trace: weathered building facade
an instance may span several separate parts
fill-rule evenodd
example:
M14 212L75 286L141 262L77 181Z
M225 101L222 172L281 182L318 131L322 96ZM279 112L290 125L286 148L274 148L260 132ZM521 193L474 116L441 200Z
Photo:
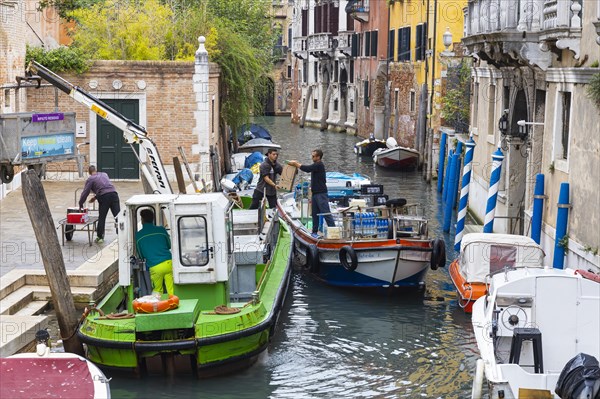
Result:
M134 121L146 127L149 135L156 143L171 179L174 180L173 157L179 155L178 146L183 148L194 172L209 182L217 158L221 164L216 166L223 171L224 147L226 141L219 136L219 85L220 71L218 65L208 63L207 57L203 66L201 62L98 61L84 74L59 73L73 84L81 87ZM46 113L75 111L79 132L75 139L82 153L86 155L87 162L109 171L113 179L140 179L137 159L123 143L122 133L85 107L44 81L38 90L32 84L25 88L16 84L16 78L25 76L26 43L22 40L33 36L33 46L59 41L53 35L59 33L60 20L45 18L46 12L34 18L27 2L0 2L0 12L4 19L0 27L0 84L2 91L0 98L0 114L22 112ZM46 174L61 179L72 179L78 171L74 161L46 165ZM0 185L0 198L21 185L19 170L15 170L15 176L12 182Z
M564 243L567 254L566 265L573 268L586 268L592 265L599 266L600 233L598 226L600 215L600 192L597 181L600 177L600 134L599 109L586 94L586 88L592 76L599 72L600 48L595 26L600 22L600 4L596 2L545 0L474 0L465 9L465 37L462 41L470 54L477 60L472 74L471 132L477 144L474 156L469 208L480 220L484 219L491 164L491 155L499 146L504 154L494 228L496 232L530 234L535 175L542 173L546 182L541 242L547 256L547 264L553 258L556 232L557 199L561 183L570 183L568 242ZM507 128L500 131L498 121L506 114Z
M357 95L353 79L354 61L351 55L354 21L346 12L347 1L343 0L301 0L294 3L292 33L293 39L292 94L291 119L302 126L306 124L318 127L323 130L330 130L354 132L356 128L356 107Z

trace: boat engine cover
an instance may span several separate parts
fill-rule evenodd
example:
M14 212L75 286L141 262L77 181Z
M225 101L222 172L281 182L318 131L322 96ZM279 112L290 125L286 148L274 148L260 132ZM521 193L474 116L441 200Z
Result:
M580 353L567 362L560 375L555 390L556 394L563 399L570 399L589 398L600 399L600 369L598 360L593 356L584 353Z

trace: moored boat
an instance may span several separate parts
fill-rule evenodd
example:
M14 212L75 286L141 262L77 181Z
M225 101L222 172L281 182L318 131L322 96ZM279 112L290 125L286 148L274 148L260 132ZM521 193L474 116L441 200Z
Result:
M126 201L126 207L119 217L119 282L98 304L90 308L78 332L79 339L87 345L87 358L102 366L113 367L144 372L148 363L162 363L167 373L174 373L175 358L189 358L193 372L202 375L219 373L250 365L265 348L275 332L276 322L289 285L292 235L275 214L265 218L265 211L236 209L236 204L220 192L196 195L137 195ZM141 209L149 209L154 212L157 223L170 229L175 298L165 295L158 297L152 295L148 276L133 244ZM137 308L143 311L157 309L149 313L135 312L134 300ZM172 308L177 300L179 305L174 309L158 312L162 308ZM140 306L140 302L151 302L150 308Z
M387 138L387 148L381 148L376 150L373 154L373 161L378 165L387 168L406 171L414 170L418 167L419 159L419 152L415 149L399 146L394 138Z
M473 385L472 398L482 398L486 379L490 398L564 398L597 397L600 392L600 373L597 365L600 354L600 284L572 269L543 268L508 268L491 276L488 294L476 301L473 307L472 324L480 355Z
M383 148L387 148L386 141L379 139L375 139L374 137L370 137L366 139L359 142L354 145L354 153L360 156L372 157L374 152L378 149Z
M36 333L37 345L35 353L21 353L0 359L0 398L21 399L39 398L46 397L52 398L95 399L109 399L111 396L109 384L109 380L99 368L92 362L76 354L61 352L51 352L48 342L50 336L46 330L41 330Z
M336 223L335 227L323 226L324 236L313 236L308 201L294 199L294 193L283 195L278 204L278 208L284 219L291 226L294 236L294 253L301 259L306 271L330 285L345 287L376 288L422 288L427 270L445 266L445 248L443 240L428 238L427 220L420 216L407 214L409 207L404 200L390 200L386 206L367 207L364 200L357 206L354 201L346 208L336 210L331 213Z
M281 146L274 143L270 140L262 138L255 138L248 141L238 147L238 151L244 153L248 152L249 153L255 152L259 152L266 155L267 150L272 149L280 150Z
M520 235L477 233L471 233L464 236L461 242L461 249L460 256L449 265L449 273L458 293L459 299L459 305L467 313L471 313L473 304L477 299L486 294L488 276L507 267L511 268L534 267L543 267L544 252L538 244L529 237Z

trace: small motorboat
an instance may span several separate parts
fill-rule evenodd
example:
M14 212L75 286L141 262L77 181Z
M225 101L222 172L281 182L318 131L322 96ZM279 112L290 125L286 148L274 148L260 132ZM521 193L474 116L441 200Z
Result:
M581 270L530 267L516 268L507 267L491 276L487 295L478 299L473 306L472 324L481 359L478 360L473 384L472 398L481 398L484 394L484 376L487 383L489 398L598 398L600 394L600 371L597 363L600 358L600 275Z
M256 124L244 124L238 131L237 139L239 144L241 145L252 139L261 138L270 141L272 140L272 137L267 129L260 125Z
M471 233L464 236L461 242L461 249L460 256L449 265L449 273L459 295L459 306L463 308L466 313L471 313L473 303L486 293L488 276L506 267L517 268L527 267L532 268L536 267L541 268L543 264L544 253L540 246L530 237L520 235L477 233Z
M405 171L415 170L418 166L419 160L419 152L415 149L399 146L394 138L390 137L386 141L387 148L381 148L376 150L373 154L373 161L378 165L387 168Z
M355 154L361 156L372 157L374 152L378 149L383 148L387 148L386 140L376 139L371 135L370 137L355 144L354 149Z
M265 154L268 149L273 149L280 150L281 146L274 143L270 140L262 138L257 138L249 140L242 145L238 147L238 152L259 152Z
M0 398L25 399L46 397L50 398L95 399L107 399L111 397L109 385L109 381L104 374L94 363L76 354L61 352L50 352L49 343L49 333L45 330L41 330L36 333L37 346L35 353L22 353L0 359Z

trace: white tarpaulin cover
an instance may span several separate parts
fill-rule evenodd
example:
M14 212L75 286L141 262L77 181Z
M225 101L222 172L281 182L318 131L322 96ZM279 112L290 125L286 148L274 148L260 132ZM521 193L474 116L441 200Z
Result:
M506 267L514 268L533 267L543 267L543 259L545 255L542 249L534 240L529 237L518 235L483 233L472 233L464 236L461 243L461 253L459 263L459 271L468 283L486 283L486 275L502 270Z

